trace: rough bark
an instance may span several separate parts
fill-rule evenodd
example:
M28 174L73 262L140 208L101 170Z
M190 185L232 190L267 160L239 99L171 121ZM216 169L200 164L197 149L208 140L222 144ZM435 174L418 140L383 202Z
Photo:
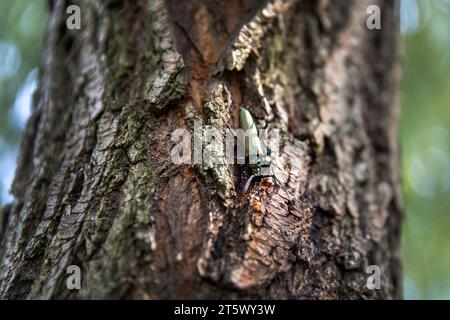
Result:
M399 155L396 133L398 113L397 92L399 74L398 67L397 24L394 1L269 0L115 1L76 1L81 7L83 29L70 31L65 26L67 1L56 1L50 8L50 27L33 114L27 125L12 191L16 200L3 209L0 232L1 245L0 296L4 298L290 298L298 299L373 298L397 298L401 296L401 272L399 254L401 210ZM279 186L269 178L254 184L249 193L242 195L242 170L235 166L213 165L175 165L170 161L171 133L178 128L193 130L195 120L226 130L226 120L236 128L239 107L245 102L263 125L263 106L270 114L269 130L280 129L282 139L280 153L272 167L283 184ZM382 30L368 30L365 26L368 6L377 3L382 9ZM66 267L73 264L82 268L82 290L66 289ZM382 268L381 290L368 290L366 266L375 264Z

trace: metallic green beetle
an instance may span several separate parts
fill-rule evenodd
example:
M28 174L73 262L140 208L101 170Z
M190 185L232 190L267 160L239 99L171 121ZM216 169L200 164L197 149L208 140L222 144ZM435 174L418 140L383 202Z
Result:
M250 169L250 176L246 182L242 193L246 193L250 187L253 180L268 177L274 178L279 185L280 183L272 171L270 162L264 162L263 157L270 157L271 151L267 146L267 153L264 155L262 143L258 135L258 131L256 127L254 119L248 109L244 106L240 108L239 122L240 128L246 131L245 154L249 161L248 166ZM266 112L266 123L263 129L267 129L268 121Z

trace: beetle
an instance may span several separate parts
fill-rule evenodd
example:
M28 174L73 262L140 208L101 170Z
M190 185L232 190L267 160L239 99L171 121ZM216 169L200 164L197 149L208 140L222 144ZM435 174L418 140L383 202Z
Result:
M255 122L250 112L245 105L240 108L239 119L239 125L247 134L245 140L245 158L249 160L247 166L250 171L250 175L245 184L243 189L243 193L246 193L254 180L268 177L272 177L280 186L280 182L273 172L270 161L265 161L264 157L270 157L271 153L271 149L267 147L267 153L264 155L262 142L259 137ZM266 117L266 123L263 129L266 129L268 125L267 113L265 111Z

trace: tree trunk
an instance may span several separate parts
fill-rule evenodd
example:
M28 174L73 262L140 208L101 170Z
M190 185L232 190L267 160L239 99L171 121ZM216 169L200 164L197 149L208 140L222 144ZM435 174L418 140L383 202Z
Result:
M81 8L82 30L66 29L66 1L55 2L50 9L50 26L33 113L24 136L12 191L15 201L3 209L0 230L1 247L0 292L1 298L197 298L259 298L273 299L401 298L401 271L399 253L401 210L399 155L397 136L399 71L397 21L394 1L305 0L301 1L213 0L150 0L122 1L75 1ZM172 132L181 127L193 132L195 119L225 131L228 123L237 129L239 106L246 104L262 127L265 107L270 118L268 130L280 130L280 152L271 166L280 183L269 177L255 182L247 193L241 192L246 170L236 165L205 164L178 165L171 162ZM381 9L381 30L366 29L367 7L376 3ZM66 286L68 265L81 267L81 290L69 290ZM367 287L369 264L381 267L381 289L372 290Z

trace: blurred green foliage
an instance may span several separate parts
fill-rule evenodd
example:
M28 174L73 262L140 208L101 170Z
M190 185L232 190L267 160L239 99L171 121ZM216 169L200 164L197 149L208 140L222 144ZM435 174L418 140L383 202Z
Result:
M446 0L435 1L429 0L416 1L404 0L402 4L402 27L404 43L404 70L402 92L401 145L402 145L403 183L406 211L403 238L405 298L450 299L450 133L450 1Z
M404 194L406 211L403 239L405 298L419 298L450 299L450 143L450 0L402 0L400 9L404 49L404 79L402 89L401 141L403 153ZM46 0L1 0L0 5L0 113L0 206L11 199L7 190L14 174L15 161L20 136L29 113L30 97L35 85L36 69L41 62L44 35L47 25Z
M2 54L0 56L0 106L2 114L0 120L1 134L2 138L12 143L16 143L20 137L20 133L17 129L16 123L12 122L9 117L5 116L10 110L13 104L18 90L22 85L30 71L38 66L41 58L42 52L44 33L47 23L47 16L43 0L34 1L26 0L16 0L14 1L0 1L0 51Z
M20 137L30 112L31 93L36 85L37 67L39 66L42 55L43 41L47 23L47 14L44 0L1 0L0 5L0 134L0 205L11 200L8 190L14 175L15 164Z

